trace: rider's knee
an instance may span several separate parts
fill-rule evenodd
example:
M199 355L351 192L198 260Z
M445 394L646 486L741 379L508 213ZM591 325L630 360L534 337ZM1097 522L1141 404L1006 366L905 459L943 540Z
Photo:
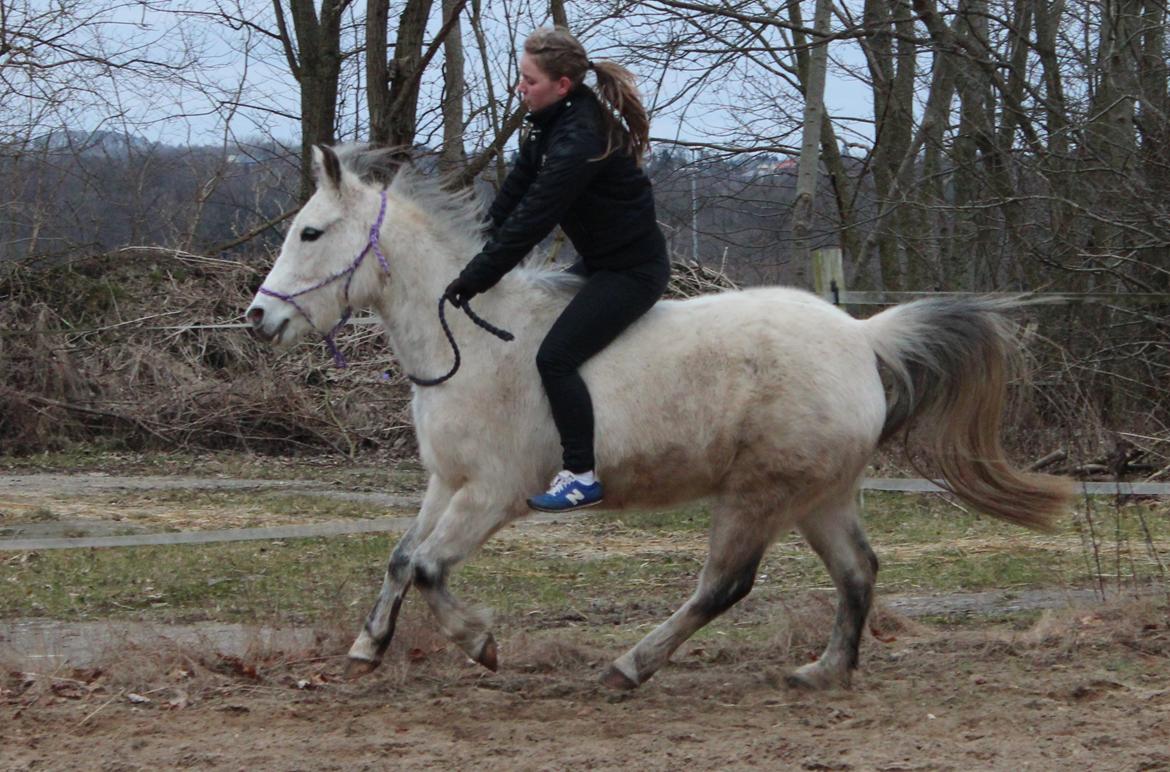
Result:
M576 364L564 351L557 347L542 345L538 351L535 360L536 367L542 377L557 376L569 373L576 369Z

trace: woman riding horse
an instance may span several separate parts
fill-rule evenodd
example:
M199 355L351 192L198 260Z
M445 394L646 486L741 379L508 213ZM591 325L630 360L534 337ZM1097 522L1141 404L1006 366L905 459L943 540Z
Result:
M659 300L671 274L665 240L657 224L650 181L640 166L648 141L648 120L629 71L613 62L590 62L580 42L564 29L537 29L525 41L517 89L529 109L527 134L521 142L519 157L490 208L491 236L484 247L444 292L457 307L491 288L559 223L582 259L569 270L585 277L585 283L546 334L535 358L563 449L563 469L552 481L547 492L527 500L532 509L556 512L584 508L602 502L603 486L595 476L593 407L590 394L578 368L608 345ZM588 69L596 73L596 92L583 82Z

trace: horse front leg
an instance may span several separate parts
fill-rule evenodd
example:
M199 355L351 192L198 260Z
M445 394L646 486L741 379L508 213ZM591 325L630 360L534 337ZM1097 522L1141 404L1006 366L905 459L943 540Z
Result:
M412 556L413 582L430 607L445 635L462 649L468 657L494 672L498 667L497 645L490 631L490 614L470 607L451 595L447 584L450 571L465 560L495 532L527 511L521 501L505 507L493 502L491 498L478 493L470 486L459 490L433 530L419 546Z
M418 546L430 533L449 504L452 494L451 488L436 475L431 475L417 519L396 545L389 560L379 595L362 628L348 653L350 675L358 675L371 671L379 665L393 637L397 618L403 599L413 579L411 556Z

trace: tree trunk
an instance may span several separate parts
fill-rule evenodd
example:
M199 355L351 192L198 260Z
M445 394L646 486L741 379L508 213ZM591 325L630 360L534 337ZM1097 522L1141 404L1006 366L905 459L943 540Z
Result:
M1150 193L1149 200L1163 202L1170 200L1170 175L1165 174L1170 158L1170 92L1168 88L1169 75L1165 57L1167 12L1165 3L1160 0L1145 0L1139 76L1140 90L1140 104L1138 123L1141 145L1141 167L1147 171L1145 176L1149 183ZM1164 242L1148 250L1142 256L1142 261L1158 270L1149 276L1150 284L1159 291L1170 291L1170 247Z
M462 5L456 0L442 0L443 19L455 18L443 42L445 63L444 78L444 89L441 108L443 117L443 144L440 157L440 170L445 174L453 174L462 169L466 161L464 145L464 101L466 90L464 75L464 58L462 38L462 26L457 18Z
M955 57L937 56L921 124L893 173L887 176L893 182L884 199L879 196L876 202L878 210L874 218L871 230L861 251L863 259L867 259L873 246L879 242L887 231L886 224L898 207L911 193L907 188L913 178L912 172L918 151L929 138L941 137L948 121L955 87ZM930 0L913 0L913 8L929 29L941 24ZM879 120L878 131L880 136L882 127ZM952 50L954 46L947 46L945 50ZM945 33L951 32L942 25ZM875 155L879 151L875 145Z
M1102 7L1099 54L1097 65L1100 78L1096 92L1091 101L1090 120L1086 127L1086 168L1079 178L1086 185L1080 198L1082 205L1100 212L1104 217L1095 221L1084 247L1085 254L1098 265L1126 252L1129 246L1126 231L1114 222L1132 204L1129 178L1136 168L1137 152L1134 119L1137 89L1137 65L1134 42L1140 20L1141 0L1107 0ZM1092 282L1084 289L1097 289L1096 273L1087 273Z
M823 164L832 186L837 209L840 230L838 236L845 264L854 266L857 262L860 243L856 232L853 212L857 195L857 185L848 174L832 123L826 113L822 119L820 143ZM804 23L799 3L789 3L788 11L793 30L793 46L796 63L796 69L802 93L807 93L809 66L807 39L803 32Z
M875 140L870 160L876 202L879 209L896 207L892 200L898 158L894 156L889 137L892 126L892 93L895 74L893 56L892 31L887 0L865 0L863 14L865 26L873 31L869 39L862 42L872 83L873 112L875 121ZM901 281L896 236L891 217L887 216L876 221L868 243L876 244L880 277L875 283L880 289L895 290L901 288ZM862 258L864 266L869 261L868 248Z
M554 25L566 29L570 29L565 6L563 0L550 0L550 14Z
M368 11L367 22L367 82L371 140L377 144L408 148L413 144L417 130L417 108L422 62L422 45L433 0L407 0L399 20L393 58L384 66L389 57L387 37L385 27L388 17L388 9L379 7L376 14ZM388 0L370 0L370 7L380 3L388 6Z
M1070 158L1070 138L1068 114L1064 92L1063 78L1057 51L1057 41L1064 12L1064 0L1055 0L1050 3L1038 3L1034 6L1036 50L1042 70L1045 121L1047 128L1046 152L1040 162L1040 168L1053 200L1048 209L1048 230L1051 235L1046 249L1049 259L1060 265L1072 260L1074 238L1070 238L1077 220L1075 208L1067 203L1076 199L1074 174Z
M829 29L832 0L817 0L814 18L814 28L818 37L810 49L805 92L801 151L798 170L796 192L792 214L792 229L794 241L793 259L796 263L799 271L806 270L810 263L809 244L819 170L818 148L820 144L824 114L823 98L826 74L828 42L824 38Z
M1040 282L1034 261L1030 260L1023 246L1024 238L1021 227L1023 216L1020 203L1015 195L1019 186L1014 182L1015 172L1012 149L1020 122L1028 119L1015 111L1006 108L1001 111L1002 118L996 139L997 150L992 173L1004 218L1009 255L1018 285L1024 289L1034 289ZM1034 3L1030 0L1015 0L1010 26L1013 31L1009 39L1007 87L1008 93L1004 102L1024 103L1028 61L1030 51L1027 30L1031 28Z
M959 287L972 291L979 289L986 272L985 234L988 229L982 204L985 194L985 186L979 167L979 148L990 146L989 97L987 84L963 54L956 54L961 58L956 69L959 104L959 124L953 147L955 200L954 227L955 245L966 253L967 273ZM987 39L987 0L964 0L960 5L960 17L964 20L959 35L976 40Z
M338 88L341 65L340 30L342 16L350 0L322 0L320 12L315 11L312 0L288 0L296 42L294 47L280 0L274 0L279 35L290 70L300 86L301 126L301 180L299 197L302 202L307 200L314 190L311 169L312 147L317 144L332 144L335 140Z
M376 144L387 144L389 139L388 118L390 108L389 85L388 42L389 0L367 0L365 35L366 48L365 57L366 83L370 141Z
M900 0L891 0L890 9L897 40L894 60L896 65L884 130L890 159L900 161L910 156L912 160L909 164L899 163L894 173L899 175L898 190L913 190L917 175L916 160L911 153L916 70L916 46L913 14ZM912 204L912 195L905 205L899 205L892 219L896 240L904 257L904 272L903 287L910 289L921 289L928 270L929 256L925 246L929 243L925 220Z

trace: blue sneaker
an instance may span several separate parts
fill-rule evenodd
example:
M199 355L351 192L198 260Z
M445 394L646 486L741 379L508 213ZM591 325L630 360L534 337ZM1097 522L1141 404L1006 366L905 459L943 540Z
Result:
M585 484L581 482L569 471L562 471L552 480L548 492L528 499L527 503L534 510L557 513L571 511L588 507L601 503L603 499L603 488L601 483Z

